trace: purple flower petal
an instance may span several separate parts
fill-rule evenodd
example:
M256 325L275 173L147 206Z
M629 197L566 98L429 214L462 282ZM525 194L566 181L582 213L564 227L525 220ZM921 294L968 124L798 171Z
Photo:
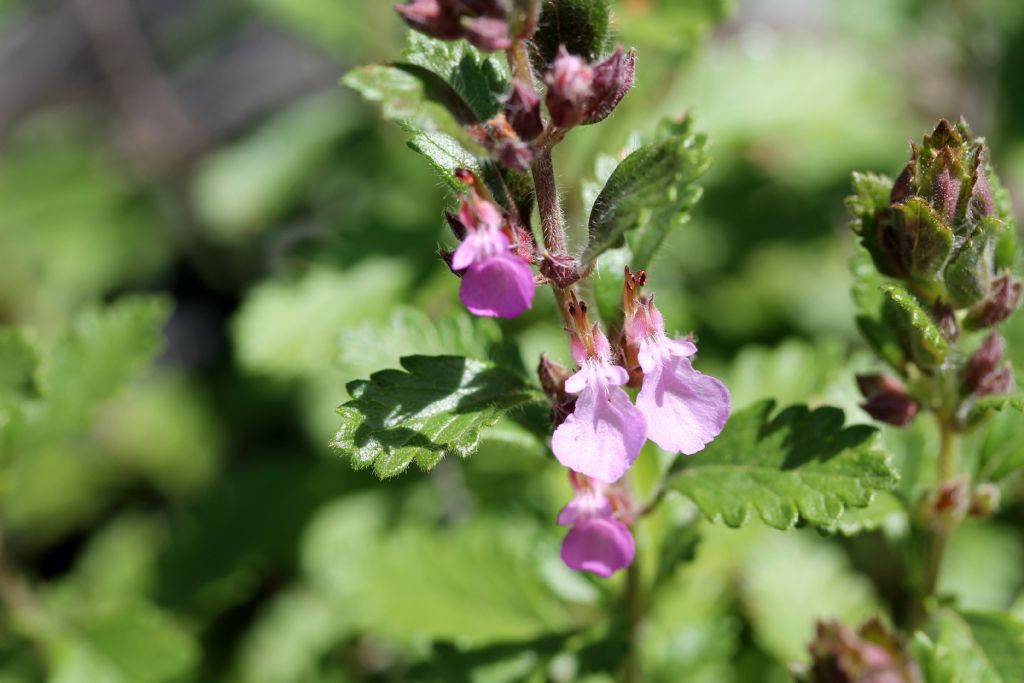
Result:
M460 296L467 309L476 315L493 317L514 318L531 307L536 287L534 276L529 264L510 253L506 253L475 262L468 268L461 281Z
M611 502L605 494L604 488L596 490L590 489L577 492L573 500L560 511L557 521L558 525L574 524L582 520L592 517L610 517L613 513Z
M597 359L588 359L583 369L566 382L567 391L579 394L574 410L556 430L552 439L552 450L561 464L575 471L603 482L611 483L619 479L635 461L646 438L646 424L642 413L631 404L628 395L618 386L628 380L628 374L622 369Z
M566 565L577 571L588 571L604 578L611 576L614 572L630 565L635 557L635 543L629 528L621 522L612 518L602 517L595 517L580 521L573 526L563 541L561 556Z
M676 354L677 348L670 347L667 339L645 340L641 342L639 358L644 374L643 386L637 397L637 406L647 420L647 437L667 451L692 454L701 450L720 433L728 418L730 410L729 393L723 382L694 370L688 357Z

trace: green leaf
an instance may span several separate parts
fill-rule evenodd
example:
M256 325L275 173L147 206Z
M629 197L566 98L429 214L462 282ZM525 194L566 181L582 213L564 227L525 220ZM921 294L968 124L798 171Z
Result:
M1020 438L1022 415L1024 411L1024 393L1002 396L989 396L978 399L968 414L967 426L977 428L969 437L969 451L977 454L974 472L977 480L997 483L1001 482L1024 466L1024 445Z
M859 330L880 358L901 374L905 374L906 370L907 358L898 335L883 319L883 310L887 301L882 289L887 282L877 271L865 251L861 251L849 262L854 281L852 293L857 310L855 321Z
M814 638L815 624L818 620L838 618L849 624L858 624L881 611L881 604L869 579L851 567L849 559L839 546L813 534L795 532L783 534L774 532L755 537L738 578L743 605L758 644L783 662L806 662L810 656L806 645Z
M54 669L53 681L61 683L172 683L186 677L199 661L199 648L192 638L166 615L148 603L137 601L125 603L93 603L83 608L73 606L65 618L73 627L73 631L54 644Z
M899 285L885 285L882 290L885 298L882 311L882 322L897 332L903 348L920 368L928 370L935 368L942 364L949 352L949 346L945 337L927 311L910 291Z
M230 242L247 239L277 224L280 218L305 196L305 191L331 157L337 143L353 127L354 117L338 116L338 111L346 105L340 95L336 94L308 97L282 111L238 142L218 149L204 158L193 177L191 195L199 224L217 240Z
M915 635L912 650L921 667L924 678L929 683L1015 683L1024 679L1024 621L1008 613L998 612L964 612L959 614L949 609L943 609L936 617L930 633L919 632Z
M863 425L844 427L844 416L841 410L829 406L811 410L804 406L792 406L773 416L775 402L765 401L733 414L720 436L697 456L678 459L671 473L670 486L691 498L708 518L736 527L746 523L754 512L771 527L789 529L801 519L825 529L835 528L847 506L864 507L870 503L876 491L892 489L898 477L877 445L877 430Z
M555 572L570 573L557 559L557 542L549 530L515 517L492 518L478 515L457 526L440 527L406 518L396 527L388 527L387 509L379 497L368 494L338 500L318 514L305 535L301 562L313 588L365 630L401 642L420 642L424 639L456 639L468 645L529 638L576 627L575 619L565 602L556 595L548 579Z
M368 381L351 382L347 388L353 398L338 409L342 423L331 445L343 455L351 458L353 466L359 469L371 466L381 478L397 475L414 461L425 471L433 468L446 455L468 456L478 448L481 428L495 424L507 411L544 400L541 394L516 373L491 363L455 356L407 356L400 361L406 371L386 370L373 374Z
M601 56L609 42L610 3L606 0L544 0L537 30L533 38L536 49L534 59L536 67L541 73L546 72L557 55L560 46L565 45L568 52L592 62Z
M429 120L429 115L424 116L424 103L431 102L440 105L452 115L456 122L463 126L478 123L478 118L454 88L440 76L429 70L414 64L398 64L393 65L369 65L358 67L350 71L342 78L341 83L361 93L365 99L381 103L383 114L388 120Z
M249 371L284 379L308 377L321 374L336 359L338 331L363 323L371 323L384 317L393 305L403 298L412 276L398 260L367 259L343 272L323 266L313 266L293 279L265 280L251 290L232 322L233 339L240 364ZM373 291L374 305L368 307L361 298L341 295L357 288Z
M480 166L477 157L465 148L460 142L450 135L438 132L415 131L406 126L406 130L413 134L406 144L412 149L426 158L433 169L451 190L458 193L465 189L465 185L455 177L455 169L464 168L480 173Z
M933 279L947 260L953 248L954 236L952 231L935 212L924 199L914 197L904 204L894 206L892 215L899 232L908 243L909 255L909 268L911 276L925 282Z
M589 218L589 242L582 259L589 262L608 249L622 245L627 232L643 228L633 245L634 267L638 269L646 267L670 230L688 220L690 211L703 190L694 184L710 165L706 136L691 134L689 121L664 128L655 142L640 147L623 160L611 175L595 202Z
M457 94L478 121L485 121L497 114L501 107L500 99L508 90L510 86L506 68L501 61L492 56L483 54L465 41L441 41L416 32L409 32L409 46L404 50L403 55L412 66L437 75ZM416 72L403 65L397 65L411 73Z

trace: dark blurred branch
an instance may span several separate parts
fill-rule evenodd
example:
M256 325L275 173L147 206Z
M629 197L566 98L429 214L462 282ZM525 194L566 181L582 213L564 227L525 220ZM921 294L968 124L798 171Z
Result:
M73 0L96 55L107 77L118 107L125 119L133 148L140 155L134 159L154 171L173 166L183 158L189 156L203 146L206 136L180 102L153 60L150 48L132 8L126 0Z

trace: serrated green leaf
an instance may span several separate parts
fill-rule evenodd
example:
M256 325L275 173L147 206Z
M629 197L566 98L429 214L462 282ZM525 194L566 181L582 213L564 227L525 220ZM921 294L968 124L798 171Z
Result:
M884 285L882 291L885 298L882 311L882 322L897 331L903 348L920 368L929 370L941 365L949 352L949 345L945 337L927 311L910 291L899 285Z
M683 123L676 131L636 150L623 160L611 175L595 201L589 220L589 241L582 260L589 262L608 249L622 245L627 232L643 228L632 246L634 267L638 269L646 267L669 231L689 219L689 211L700 197L702 189L694 184L710 165L705 136L689 134L689 123Z
M902 500L895 494L885 491L881 491L876 494L868 506L859 508L849 506L839 518L835 526L835 531L845 536L850 536L883 528L896 530L905 529L908 523L907 510Z
M678 459L668 485L690 497L708 518L736 527L746 523L754 513L770 526L781 529L791 528L800 519L827 529L834 528L847 506L864 507L870 503L875 492L893 488L898 477L877 445L877 429L862 425L843 427L844 417L842 410L827 407L810 410L804 406L792 406L774 415L775 402L765 401L734 414L719 437L695 457Z
M467 150L458 140L447 134L435 132L416 131L406 128L412 135L406 144L413 150L425 157L433 169L453 192L460 192L466 188L464 184L455 177L455 170L462 168L468 169L479 173L480 167L476 156Z
M917 632L911 649L921 667L924 678L929 683L1015 683L1024 680L1024 621L1008 613L998 612L969 612L957 613L949 609L944 609L936 615L931 633Z
M483 54L465 41L441 41L416 32L409 32L409 45L403 52L403 56L410 64L440 77L459 97L467 106L477 120L484 121L494 116L501 108L500 99L510 87L506 66L493 56Z
M1024 394L1020 393L1012 394L990 395L977 398L970 408L966 421L968 428L975 428L996 414L1009 408L1018 413L1024 414Z
M854 282L852 289L852 294L857 310L855 321L861 333L880 358L901 374L905 374L907 359L898 335L883 320L882 312L886 301L883 291L886 280L880 275L873 265L866 251L862 250L850 260L850 267Z
M533 39L536 49L534 59L538 70L544 73L557 55L559 47L564 45L569 53L583 57L587 61L592 62L601 56L608 44L611 13L609 0L544 0L538 27Z
M341 79L341 83L358 91L365 99L380 103L385 117L390 120L410 119L424 121L424 103L433 102L446 109L461 126L480 122L459 94L441 77L429 70L414 64L398 64L393 65L369 65L358 67L350 71Z
M478 448L481 428L497 423L499 418L510 410L543 401L542 395L517 374L492 363L454 356L407 356L400 361L405 371L387 370L372 374L369 380L350 383L347 388L353 398L338 409L343 422L330 445L349 458L357 469L372 466L379 477L395 476L415 461L423 471L430 470L446 455L468 456Z

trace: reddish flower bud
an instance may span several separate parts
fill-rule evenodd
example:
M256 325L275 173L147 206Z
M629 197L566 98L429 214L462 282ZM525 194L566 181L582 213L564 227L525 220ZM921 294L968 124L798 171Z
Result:
M504 102L504 108L505 116L521 140L530 141L539 136L543 130L539 97L533 88L527 84L517 81L513 85L513 89Z
M506 140L495 145L494 152L496 159L504 166L510 169L522 172L528 172L533 158L533 153L529 146L517 140Z
M971 500L968 512L971 516L978 517L988 517L994 514L998 510L1001 499L1001 491L997 485L989 483L982 483L975 487Z
M873 375L858 375L856 379L860 390L867 400L861 407L876 420L897 426L903 427L909 425L918 412L919 404L908 394L904 385L896 379L889 376L877 374Z
M453 234L460 243L466 237L468 230L465 224L461 221L457 215L449 211L445 211L445 218Z
M917 167L917 161L918 149L916 144L911 144L912 153L911 158L906 165L894 184L890 196L890 204L895 204L902 203L915 193L915 182Z
M546 97L546 103L553 124L560 128L569 128L583 121L593 94L594 72L591 66L580 57L569 54L563 46L545 78L548 89Z
M965 369L963 385L967 393L978 393L978 389L983 385L990 376L997 373L1005 352L1005 345L998 332L993 332L982 344L970 359Z
M542 354L538 368L538 375L543 389L551 400L551 411L550 415L553 426L558 427L574 412L576 397L567 393L565 389L565 382L571 374L564 366L551 360L546 354Z
M512 43L507 22L503 19L491 17L479 17L464 23L464 37L474 46L485 51L493 51L509 49Z
M994 280L987 298L969 312L967 320L972 326L977 328L994 326L1004 320L1017 309L1024 294L1024 287L1020 281L1015 279L1008 273L1004 273Z
M545 254L540 266L540 272L560 288L566 288L580 279L579 264L575 258L567 255L557 255Z
M462 37L463 32L458 11L453 2L442 0L411 0L406 3L395 7L396 11L411 28L427 35L444 40L455 40Z
M977 151L972 171L974 182L967 208L967 220L972 223L978 219L995 214L996 210L986 172L986 163L987 148L982 144Z
M634 49L626 53L622 46L618 46L613 54L601 62L593 66L594 77L593 84L593 93L589 105L585 123L596 123L609 116L629 90L633 87L635 79L636 55Z

